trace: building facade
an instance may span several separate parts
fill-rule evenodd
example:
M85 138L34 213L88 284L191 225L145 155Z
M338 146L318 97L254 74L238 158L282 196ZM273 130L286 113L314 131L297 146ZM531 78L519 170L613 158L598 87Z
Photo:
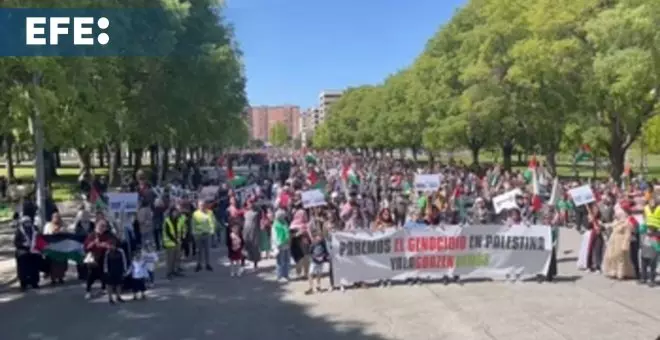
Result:
M311 139L317 126L322 122L321 117L320 110L318 107L314 107L308 109L301 113L300 121L301 141L303 146L308 146Z
M283 123L287 128L289 135L292 139L300 137L300 107L292 105L283 105L279 106L258 106L250 107L249 112L250 131L251 139L256 140L260 140L266 142L269 140L269 135L272 128L279 123Z
M322 122L329 113L330 106L335 102L341 98L343 91L335 90L324 90L319 95L319 107L318 105L319 113L319 120Z

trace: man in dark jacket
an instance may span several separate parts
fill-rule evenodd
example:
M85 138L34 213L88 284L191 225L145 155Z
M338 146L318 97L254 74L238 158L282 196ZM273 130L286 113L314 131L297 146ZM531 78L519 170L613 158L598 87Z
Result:
M34 239L37 235L38 231L31 218L27 216L23 216L15 231L13 243L15 248L16 268L21 290L24 291L30 286L35 289L39 288L39 279L40 255L32 253L32 246L34 243Z

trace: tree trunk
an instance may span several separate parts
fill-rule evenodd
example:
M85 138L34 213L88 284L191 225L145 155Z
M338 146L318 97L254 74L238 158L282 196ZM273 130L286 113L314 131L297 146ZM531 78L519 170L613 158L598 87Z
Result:
M129 167L133 167L134 162L133 157L133 151L129 149L128 152L127 166Z
M8 184L7 182L8 187L15 179L14 160L13 152L14 144L14 139L12 135L7 135L5 139L6 143L6 148L7 170L7 178Z
M610 175L614 180L617 184L621 184L621 176L623 173L625 165L625 156L627 148L623 147L623 143L617 135L613 133L611 137L611 143L609 151L609 160L611 164L610 171Z
M50 183L53 179L58 177L56 161L54 155L55 154L51 151L44 150L44 165L45 169L46 181L48 183Z
M115 142L111 142L107 144L107 153L114 156L109 157L108 172L108 185L112 187L118 186L121 180L119 177L119 165L117 161L117 157L115 157L117 150L121 150L119 143Z
M479 165L479 159L480 151L481 147L479 146L471 145L470 148L472 157L472 161L473 165Z
M149 145L150 168L151 166L152 173L156 173L158 168L158 145Z
M74 148L78 156L79 164L79 174L83 174L90 175L92 166L91 161L91 149L79 147L78 148Z
M159 178L159 182L165 182L169 164L169 147L163 146L161 146L160 151L160 157Z
M106 164L105 159L105 147L103 146L99 146L97 150L97 158L99 167L104 168L105 168Z
M555 151L550 151L546 153L546 168L553 177L557 176L557 172L556 170L557 164L556 159L556 155Z
M183 150L180 146L175 149L175 167L178 168L179 168L182 162L182 158Z
M518 164L523 164L523 155L522 151L519 151L517 152Z
M504 170L509 171L511 171L512 165L512 157L514 145L513 145L512 141L505 141L501 146L502 151L503 163Z
M56 168L58 168L62 166L60 154L60 148L55 148L53 152Z
M115 152L110 156L115 158L116 165L120 170L123 166L123 162L122 151L121 143L118 143L115 151Z
M137 172L142 166L142 162L143 150L145 150L141 148L137 148L132 150L133 160L132 164L133 168L133 174L137 173Z

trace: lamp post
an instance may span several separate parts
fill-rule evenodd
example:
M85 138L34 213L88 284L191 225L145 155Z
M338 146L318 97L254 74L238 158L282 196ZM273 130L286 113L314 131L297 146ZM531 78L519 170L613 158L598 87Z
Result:
M34 96L31 96L31 101L33 105L33 110L29 117L29 124L31 132L34 136L35 150L36 193L36 201L38 208L38 215L41 224L46 224L46 184L44 154L44 143L43 126L40 117L39 105L36 102ZM41 78L41 73L34 73L32 81L35 90L40 86Z

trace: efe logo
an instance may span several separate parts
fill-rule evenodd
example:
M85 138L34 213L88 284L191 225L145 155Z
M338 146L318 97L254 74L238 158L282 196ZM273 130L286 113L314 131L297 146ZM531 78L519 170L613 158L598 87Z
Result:
M102 17L97 20L92 17L75 17L71 18L67 17L26 17L26 45L58 45L59 41L59 36L69 35L69 27L73 22L72 32L74 45L94 45L93 28L95 23L101 30L107 29L110 24L108 18ZM96 40L99 44L104 45L108 44L110 38L107 33L101 33L96 36ZM46 27L48 27L48 36L46 33Z

